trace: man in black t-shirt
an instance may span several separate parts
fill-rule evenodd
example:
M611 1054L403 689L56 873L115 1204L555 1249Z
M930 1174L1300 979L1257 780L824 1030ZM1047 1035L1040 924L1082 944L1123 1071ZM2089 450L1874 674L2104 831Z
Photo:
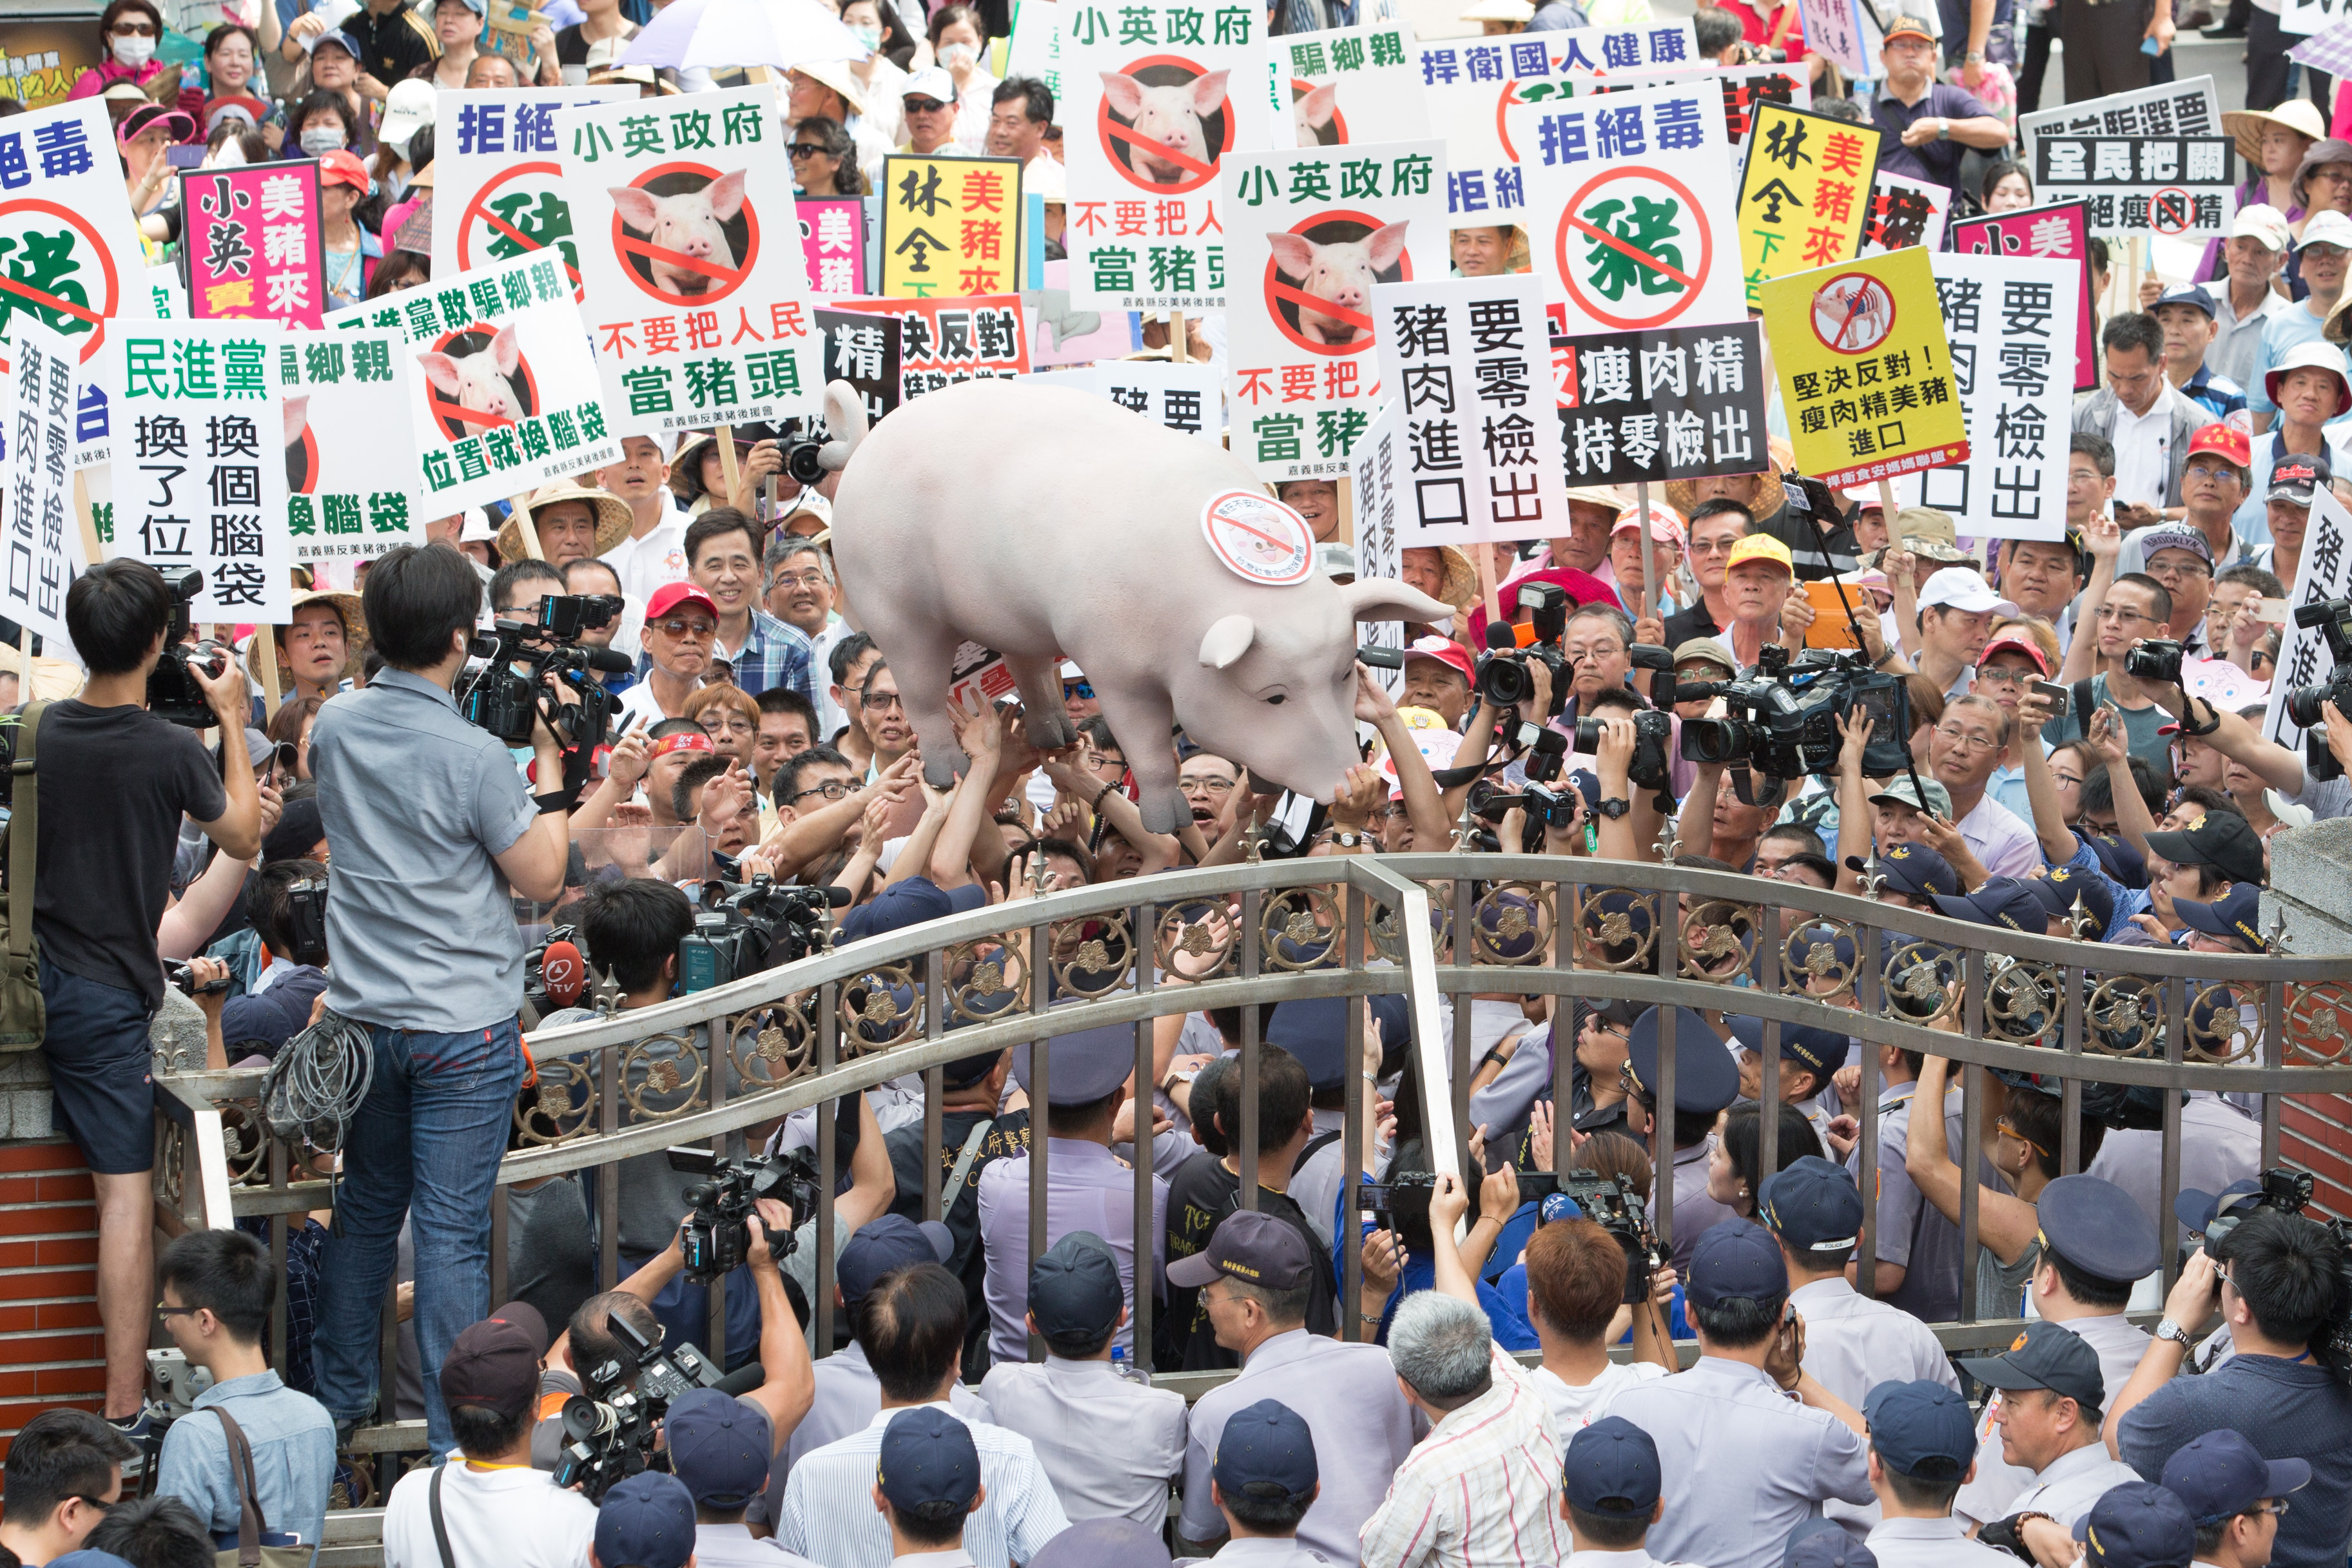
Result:
M47 1024L43 1047L55 1101L55 1125L77 1145L93 1174L100 1218L98 1299L108 1346L104 1414L127 1431L139 1431L153 1302L152 1170L154 1111L149 1022L163 999L164 980L155 932L166 907L181 820L188 816L229 856L248 860L259 852L260 798L245 741L246 682L232 661L221 657L217 676L199 662L191 666L223 737L218 770L192 731L147 712L145 689L173 623L174 593L154 568L130 559L91 566L68 591L67 629L89 674L80 698L48 705L39 718L36 764L39 800L34 925Z

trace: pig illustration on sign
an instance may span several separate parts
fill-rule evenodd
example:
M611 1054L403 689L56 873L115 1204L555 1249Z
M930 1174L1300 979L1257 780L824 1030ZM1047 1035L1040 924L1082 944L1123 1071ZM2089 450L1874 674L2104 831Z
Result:
M1334 124L1337 111L1337 83L1328 83L1315 88L1294 100L1293 108L1296 146L1305 148L1325 143L1318 131ZM1330 139L1332 144L1345 142L1344 135L1336 134Z
M1119 73L1099 73L1111 113L1129 124L1140 144L1129 144L1129 167L1146 183L1172 186L1198 179L1198 170L1154 153L1153 148L1166 149L1204 166L1214 162L1202 121L1218 112L1225 99L1228 70L1216 70L1177 85L1150 85Z
M1357 240L1320 244L1297 233L1269 233L1267 236L1277 272L1295 280L1305 293L1369 319L1370 290L1382 274L1396 267L1405 249L1408 224L1391 223ZM1370 337L1368 329L1300 304L1297 308L1300 333L1333 347L1348 346Z
M624 227L660 251L732 273L738 257L723 226L743 211L744 171L737 170L716 178L697 191L661 195L634 185L608 188ZM646 257L646 269L654 287L664 294L686 298L702 297L723 280L662 256Z
M476 434L524 419L525 413L509 380L520 366L519 345L513 327L501 328L485 348L461 357L434 350L416 356L433 389L456 404L457 410L436 409L439 416L455 420L462 434ZM467 417L468 413L493 415L497 418L481 422Z
M282 402L285 459L289 493L303 494L311 492L316 483L312 457L306 439L309 394L285 397Z
M948 387L904 405L869 433L856 392L840 381L826 388L824 465L841 471L832 536L842 582L860 621L888 659L932 785L944 788L965 765L947 709L958 648L968 642L998 651L1017 684L1032 743L1053 748L1076 740L1062 706L1058 660L1067 655L1086 672L1116 733L1166 736L1179 721L1192 740L1297 793L1329 801L1358 755L1355 733L1357 622L1443 620L1450 612L1435 600L1391 579L1340 585L1319 574L1280 588L1246 580L1220 561L1202 530L1203 507L1229 491L1262 493L1249 465L1218 446L1139 419L1106 399L1035 382L990 379ZM1146 828L1171 833L1191 820L1171 748L1139 747L1131 754Z

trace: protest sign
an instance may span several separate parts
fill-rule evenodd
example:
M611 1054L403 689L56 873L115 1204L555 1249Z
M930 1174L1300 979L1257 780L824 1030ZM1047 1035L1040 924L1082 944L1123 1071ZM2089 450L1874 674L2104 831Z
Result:
M937 299L868 299L838 301L840 310L885 316L897 321L899 334L899 368L893 407L923 393L976 379L1011 377L1030 370L1025 326L1017 294Z
M1562 460L1568 478L1580 487L1754 473L1767 465L1764 371L1759 328L1753 322L1737 321L1714 326L1673 328L1636 333L1554 337L1550 342Z
M569 192L564 181L555 117L560 109L638 100L636 88L626 86L509 89L493 93L441 91L436 116L431 260L435 275L443 277L501 262L551 246L558 249L576 299L582 281Z
M2212 77L2207 76L2106 96L2019 117L2017 128L2021 145L2030 151L2036 137L2051 134L2161 138L2210 136L2222 133L2221 111Z
M1069 104L1065 122L1069 204L1066 235L1074 301L1105 308L1155 310L1224 308L1228 273L1220 171L1229 155L1270 146L1262 8L1221 1L1125 7L1068 0L1061 17Z
M1852 77L1873 78L1882 69L1870 41L1873 30L1866 26L1862 0L1797 0L1805 46L1811 53L1823 57Z
M1868 199L1884 136L1875 129L1778 105L1759 107L1738 198L1736 215L1748 307L1760 307L1763 285L1769 280L1841 262L1857 256L1870 214Z
M153 318L161 319L185 319L189 316L186 288L179 277L176 267L169 262L148 267L147 274Z
M124 324L121 353L121 379L113 411L122 428L111 453L117 553L145 560L174 585L190 570L201 571L205 588L190 607L194 621L279 622L290 614L282 407L275 357L285 335L273 321L193 320Z
M866 260L862 200L858 198L801 198L796 201L809 290L814 295L838 296L858 295L866 292Z
M2064 533L2078 266L2063 260L1947 253L1931 256L1954 383L1966 420L1971 455L1962 464L1930 468L1923 475L1922 504L1949 512L1960 537L2063 539Z
M1449 173L1446 190L1448 221L1460 224L1510 224L1528 203L1521 169L1531 150L1520 145L1507 113L1515 105L1551 101L1572 95L1575 78L1700 64L1691 24L1688 20L1629 26L1591 26L1482 39L1451 39L1421 46L1418 60L1433 132L1446 142Z
M892 154L886 158L881 191L881 294L896 298L971 297L1007 292L1016 287L1023 232L1022 171L1018 159Z
M1444 277L1448 262L1443 205L1444 148L1434 141L1236 153L1226 158L1223 200L1229 214L1234 283L1227 313L1229 372L1234 402L1234 450L1268 481L1346 475L1355 438L1368 423L1378 381L1371 301L1377 285Z
M1567 311L1567 329L1579 333L1634 330L1739 319L1745 315L1738 257L1723 223L1732 205L1731 154L1712 85L1693 84L1587 99L1557 100L1512 110L1508 123L1528 152L1530 265Z
M1397 398L1385 398L1357 446L1351 466L1354 533L1359 579L1402 578L1402 548L1398 535L1398 499L1403 454L1403 416ZM1367 622L1360 632L1365 645L1401 651L1404 644L1404 622ZM1370 665L1376 678L1393 697L1403 690L1403 668Z
M1957 393L1928 254L1916 247L1766 282L1762 287L1763 324L1773 347L1776 374L1790 416L1796 468L1838 487L1965 460L1970 454L1969 434Z
M2343 0L2285 0L2277 21L2282 33L2308 36L2322 32L2347 19L2352 13L2346 10Z
M1062 41L1057 0L1018 0L1014 12L1004 75L1043 81L1054 97L1055 110L1053 123L1062 124L1065 98L1062 66Z
M487 500L510 497L617 460L621 444L603 402L602 387L558 252L543 251L329 314L330 330L373 328L400 331L415 368L409 379L408 406L425 517L440 517Z
M184 172L179 178L184 229L180 250L193 319L264 319L289 328L318 329L328 303L318 162L306 161L221 167Z
M1408 23L1391 21L1268 38L1269 80L1274 95L1269 109L1276 147L1352 145L1430 139L1433 131Z
M1811 102L1811 81L1801 67L1758 63L1734 66L1699 66L1686 68L1635 71L1573 80L1573 88L1579 97L1643 89L1707 83L1721 92L1727 143L1733 147L1744 146L1757 109L1767 102L1808 109Z
M1916 246L1934 253L1940 249L1952 194L1945 186L1882 170L1872 183L1870 212L1861 252L1863 256L1879 255Z
M54 656L73 656L65 622L66 591L86 562L84 544L72 508L73 397L78 366L70 342L35 319L19 320L0 406L0 432L5 432L5 451L0 456L10 477L0 497L0 516L5 516L5 563L0 563L0 614L44 641L44 651Z
M2071 202L1965 220L1952 225L1953 249L1957 252L2016 257L2061 259L2074 262L2079 271L2074 392L2096 385L2096 366L2093 340L2093 307L2086 208L2082 202Z
M789 172L778 154L774 89L765 85L661 100L604 104L554 111L586 295L580 315L590 329L616 435L770 421L818 405L820 351L808 314L806 268Z
M1073 387L1102 396L1164 428L1223 445L1222 391L1217 371L1206 363L1176 364L1160 360L1102 361L1090 367L1057 373L1044 384Z
M2347 597L2352 591L2352 517L2326 486L2316 489L2302 552L2287 598L2292 611ZM2305 756L2305 731L2288 714L2288 698L2296 688L2326 683L2335 667L2323 630L2297 625L2292 612L2284 628L2263 725L2263 737Z
M2032 182L2040 200L2084 202L2090 230L2102 235L2151 234L2168 237L2225 235L2236 210L2237 159L2234 139L2229 136L2172 137L2085 135L2053 132L2035 136L2031 143Z
M818 308L814 314L824 346L825 382L845 382L856 389L864 403L869 424L877 422L901 401L902 325L896 317L871 316L846 309ZM821 425L821 418L810 422Z
M287 534L296 561L372 559L400 543L423 543L419 468L410 413L412 376L418 375L401 330L368 328L288 339L278 347L278 370L284 406Z
M1381 380L1402 405L1406 471L1401 483L1397 542L1401 548L1558 537L1567 526L1567 502L1547 391L1549 333L1539 281L1524 277L1380 285L1371 290L1371 309L1378 325Z

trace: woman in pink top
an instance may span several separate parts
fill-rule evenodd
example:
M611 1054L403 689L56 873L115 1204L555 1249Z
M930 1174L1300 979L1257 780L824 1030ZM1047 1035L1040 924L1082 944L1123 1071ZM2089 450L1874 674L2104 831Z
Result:
M126 82L144 89L165 69L155 57L164 32L160 13L151 0L112 0L101 17L101 36L108 53L99 65L84 71L68 92L70 99L98 97L113 85ZM183 79L175 105L189 117L190 133L183 140L201 141L205 97L203 90Z

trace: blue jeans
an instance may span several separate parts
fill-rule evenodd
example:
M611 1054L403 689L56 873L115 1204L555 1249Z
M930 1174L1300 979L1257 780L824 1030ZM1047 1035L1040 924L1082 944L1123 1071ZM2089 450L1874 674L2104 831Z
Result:
M374 1410L382 1354L381 1315L394 1268L398 1233L404 1216L411 1218L415 1266L414 1322L419 1347L431 1450L436 1459L455 1445L436 1373L461 1331L488 1316L492 1192L525 1068L517 1021L510 1018L486 1030L441 1035L371 1025L374 1081L348 1134L336 1208L341 1235L331 1234L324 1246L313 1356L318 1397L338 1422L367 1419Z

